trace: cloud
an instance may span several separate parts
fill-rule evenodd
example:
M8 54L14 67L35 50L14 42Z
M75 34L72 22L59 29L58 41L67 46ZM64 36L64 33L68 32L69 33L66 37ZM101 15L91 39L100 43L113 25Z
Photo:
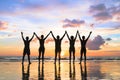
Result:
M84 24L85 24L85 21L83 20L74 19L72 20L66 19L61 22L65 23L63 26L63 28L71 27L75 28L73 27L79 27Z
M111 41L112 39L111 38L107 38L106 41Z
M47 43L52 42L54 42L54 39L52 38L48 38L45 42Z
M92 15L95 20L100 21L106 21L113 20L120 21L119 15L120 13L120 5L114 6L114 5L111 7L107 7L103 4L99 4L95 5L91 5L89 9L89 11Z
M97 35L93 40L89 40L87 44L87 48L90 50L100 50L100 48L103 44L104 45L105 42L103 38L99 35Z
M7 29L8 23L9 22L1 21L0 22L0 30L4 30Z
M98 21L106 21L112 19L112 16L107 12L101 12L92 16Z
M106 10L106 6L103 4L97 4L99 5L94 5L90 6L90 10L88 11L93 12L102 12Z

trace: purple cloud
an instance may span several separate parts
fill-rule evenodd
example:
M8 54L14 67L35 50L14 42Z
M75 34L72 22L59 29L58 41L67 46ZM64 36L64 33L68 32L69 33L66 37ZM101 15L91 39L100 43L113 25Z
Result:
M103 44L104 46L105 40L99 35L97 35L93 40L89 40L87 44L87 48L90 50L100 50L100 48Z
M111 38L107 38L106 41L111 41L112 39Z
M85 22L84 20L80 20L74 19L72 20L66 19L61 22L65 23L63 26L63 28L72 27L78 27L86 23Z
M104 21L112 19L112 16L107 12L101 12L95 15L93 15L94 18L99 21Z
M119 13L120 15L120 5L115 6L113 5L112 7L108 7L108 8L103 4L99 4L95 5L91 5L89 9L89 12L92 13L93 18L95 18L95 20L100 21L106 21L114 19L119 22L120 20Z
M94 5L90 6L90 10L88 11L93 12L101 12L106 10L106 6L103 4L99 4L97 5L96 5L92 6Z

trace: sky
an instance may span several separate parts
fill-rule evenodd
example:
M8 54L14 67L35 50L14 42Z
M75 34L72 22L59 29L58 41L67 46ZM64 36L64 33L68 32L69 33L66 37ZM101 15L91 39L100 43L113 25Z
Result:
M23 32L24 38L27 36L32 37L34 31L39 36L43 34L45 37L51 30L55 36L60 35L61 38L65 31L65 29L68 33L70 37L71 35L75 36L77 30L79 30L81 36L88 36L90 31L92 31L92 33L87 43L87 56L120 56L120 0L0 0L0 56L22 56L23 52L24 44L22 40L21 35L20 33ZM50 36L46 39L45 46L45 56L54 56L54 41L51 35L48 35ZM35 36L30 44L31 54L31 56L37 56L38 54L39 42ZM65 36L62 42L62 51L61 53L62 57L68 56L69 54L69 42L67 36ZM76 51L75 55L80 57L80 46L81 48L80 42L78 36L75 45Z

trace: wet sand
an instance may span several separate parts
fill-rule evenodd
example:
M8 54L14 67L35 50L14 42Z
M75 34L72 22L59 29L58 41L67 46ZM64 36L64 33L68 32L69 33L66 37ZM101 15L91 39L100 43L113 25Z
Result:
M32 62L31 66L30 64L29 66L27 62L24 63L24 67L21 63L22 62L0 62L0 80L120 80L120 63L119 59L118 61L87 61L86 66L83 62L81 65L77 62L69 64L68 61L61 61L61 63L56 63L56 66L53 61L45 61L45 63L44 64L40 63L40 64L36 61Z

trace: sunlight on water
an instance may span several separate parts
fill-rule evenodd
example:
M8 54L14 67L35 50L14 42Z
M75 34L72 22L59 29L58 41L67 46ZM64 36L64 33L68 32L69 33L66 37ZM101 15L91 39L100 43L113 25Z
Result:
M25 80L29 79L30 80L60 80L87 80L85 79L92 80L104 79L111 80L119 80L120 78L120 61L88 61L86 64L86 66L83 62L81 65L77 62L69 64L68 61L62 61L61 64L57 63L56 64L56 65L51 61L52 62L48 61L43 64L42 63L38 64L38 62L32 62L31 66L30 64L29 66L26 61L24 64L24 66L22 66L21 62L0 62L0 80L23 80L21 79Z

